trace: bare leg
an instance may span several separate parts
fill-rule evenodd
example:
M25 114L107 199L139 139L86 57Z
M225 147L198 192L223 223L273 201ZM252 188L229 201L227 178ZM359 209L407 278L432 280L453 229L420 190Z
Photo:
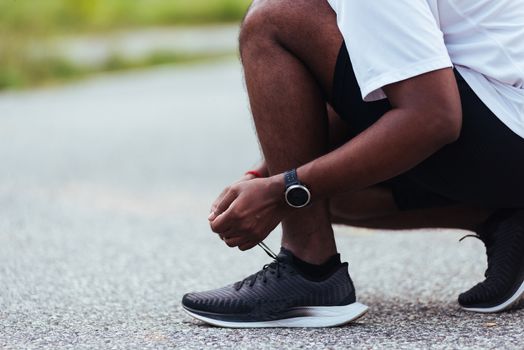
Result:
M342 41L333 12L325 0L259 0L254 2L243 24L240 39L241 54L250 101L257 132L270 174L277 174L298 166L316 158L344 142L343 123L334 118L332 110L326 107L326 102L330 99L335 63ZM285 218L282 223L283 229L282 245L304 260L314 263L321 263L337 251L331 225L332 221L361 227L400 229L430 227L449 227L470 229L490 215L488 210L459 207L454 207L405 212L401 212L396 208L390 192L376 188L333 198L331 207L327 201L318 202Z
M331 199L331 210L333 223L359 227L396 230L403 229L436 228L454 228L468 230L473 230L493 213L493 209L471 207L460 205L404 211L400 211L395 204L391 191L384 187L377 186L353 193L341 195Z
M240 37L241 54L252 111L259 139L270 174L276 174L297 167L326 153L329 148L328 121L325 101L330 94L336 58L342 43L342 38L337 28L334 14L326 1L286 0L255 1L244 22ZM283 229L282 245L304 260L314 263L321 263L337 252L331 224L328 201L320 201L285 218L282 223Z

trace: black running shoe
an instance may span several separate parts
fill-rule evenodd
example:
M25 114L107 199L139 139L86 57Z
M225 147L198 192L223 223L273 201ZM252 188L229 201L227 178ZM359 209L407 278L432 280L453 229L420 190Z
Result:
M458 301L464 310L485 313L501 312L520 306L524 295L524 210L517 211L513 210L504 210L496 213L486 221L474 236L482 240L486 247L488 266L485 275L486 279L469 290L459 295Z
M298 327L328 327L342 325L354 320L365 314L368 308L364 305L356 302L354 286L348 272L348 263L342 264L328 277L321 281L312 281L307 279L293 267L293 255L283 248L278 256L273 254L274 261L266 266L260 271L239 282L222 288L204 292L186 294L182 300L183 308L190 316L215 326L235 328Z

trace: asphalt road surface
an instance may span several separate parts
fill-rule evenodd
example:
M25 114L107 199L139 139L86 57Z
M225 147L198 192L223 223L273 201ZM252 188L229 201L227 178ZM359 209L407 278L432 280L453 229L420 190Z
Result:
M370 313L352 325L330 329L309 329L237 330L213 328L191 319L181 311L180 300L184 292L222 286L251 274L269 260L259 248L243 253L226 247L208 229L206 218L211 201L223 188L257 160L258 152L238 63L225 62L214 65L159 69L100 77L68 86L0 94L0 349L90 349L205 348L274 349L296 348L313 349L420 349L425 348L524 349L524 310L494 316L461 312L456 303L457 294L480 280L486 265L482 243L473 239L457 243L463 232L451 230L404 232L368 231L337 227L337 236L342 257L349 261L360 301L370 306ZM278 232L273 233L267 243L278 250Z

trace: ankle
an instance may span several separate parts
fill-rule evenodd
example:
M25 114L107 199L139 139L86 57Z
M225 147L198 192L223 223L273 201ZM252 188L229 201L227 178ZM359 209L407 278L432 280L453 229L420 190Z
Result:
M321 264L313 264L305 261L299 258L286 248L282 247L281 251L291 256L292 260L291 264L302 276L309 280L316 281L320 281L324 280L330 276L339 269L342 264L340 258L340 254L335 254L329 257L326 261Z
M321 264L337 253L336 244L332 227L327 215L325 215L325 206L315 203L312 207L300 212L300 216L296 214L285 218L282 223L283 234L282 237L282 246L292 252L295 256L304 261L313 264Z
M322 247L324 246L315 245L313 250L309 247L299 246L283 241L282 244L282 248L289 250L296 258L303 262L315 265L321 265L325 263L338 253L335 245Z

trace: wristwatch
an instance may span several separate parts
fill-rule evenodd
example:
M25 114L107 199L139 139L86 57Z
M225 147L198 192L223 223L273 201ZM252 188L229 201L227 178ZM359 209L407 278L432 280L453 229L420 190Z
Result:
M288 205L294 208L302 208L308 205L311 200L311 194L307 187L300 182L298 178L296 168L288 171L284 174L285 184L285 200Z

